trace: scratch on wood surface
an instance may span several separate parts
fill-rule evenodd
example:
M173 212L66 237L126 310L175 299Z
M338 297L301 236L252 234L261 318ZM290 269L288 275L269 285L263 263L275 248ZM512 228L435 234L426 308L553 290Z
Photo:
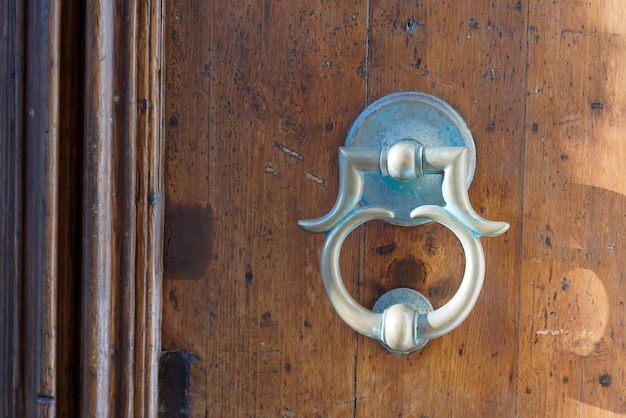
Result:
M264 172L278 178L282 177L281 176L281 174L272 167L272 162L270 161L269 160L266 164Z
M444 81L442 81L440 75L436 74L435 73L436 77L430 77L428 71L420 69L421 65L421 59L419 65L415 64L410 64L404 63L402 66L410 70L421 77L434 85L439 85L451 89L455 89L458 87L456 84Z
M431 77L428 73L424 74L424 73L418 74L433 85L442 86L446 88L452 89L456 89L458 87L453 83L447 82L440 79L441 77L436 74L435 73L435 77ZM404 65L410 68L412 67L407 64ZM416 72L418 71L413 71Z
M568 335L569 333L569 331L564 331L564 329L553 330L549 330L545 329L546 330L540 330L536 331L536 334L539 335L552 335L554 336L563 334Z
M272 145L273 146L277 148L287 155L291 157L295 158L300 161L304 161L304 156L300 154L295 151L290 149L285 146L274 141L273 140Z
M593 35L597 35L597 31L589 31L572 29L566 28L561 31L561 35L560 39L562 40L566 37L564 36L571 34L571 35L586 36Z
M559 126L569 124L578 122L582 120L581 116L577 118L569 119L558 122L555 123L555 126Z
M313 174L308 171L305 171L305 178L309 181L316 183L323 187L326 187L326 183L325 183L324 179L321 178Z

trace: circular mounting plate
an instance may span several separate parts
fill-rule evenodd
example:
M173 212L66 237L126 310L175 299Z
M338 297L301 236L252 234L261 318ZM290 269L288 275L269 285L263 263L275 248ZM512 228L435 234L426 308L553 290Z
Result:
M467 188L469 188L474 175L476 163L475 145L471 134L462 118L450 105L433 96L416 92L402 92L385 96L368 106L355 121L347 135L345 145L350 146L375 147L390 146L402 140L414 140L426 147L467 147L469 151L469 161L467 177ZM364 190L361 204L385 207L394 211L396 218L390 222L400 225L411 226L430 222L425 219L413 219L408 215L414 208L424 205L445 205L441 189L443 174L428 174L409 181L399 181L389 177L384 177L379 173L364 173Z
M427 298L416 290L408 288L397 288L389 291L382 295L375 303L372 309L373 312L381 314L388 308L394 305L402 303L412 307L418 314L426 314L434 310L433 306ZM411 351L415 351L424 347L429 341L428 339L421 339L418 343ZM396 351L383 344L388 350L396 352Z

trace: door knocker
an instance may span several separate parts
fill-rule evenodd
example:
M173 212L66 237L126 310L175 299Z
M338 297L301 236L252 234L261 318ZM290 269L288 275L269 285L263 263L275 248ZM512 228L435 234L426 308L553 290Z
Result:
M319 219L299 221L299 225L310 232L327 233L321 256L321 274L325 290L332 305L340 317L357 332L380 341L388 350L400 353L408 353L424 347L430 339L446 334L462 323L470 313L478 298L484 281L485 261L480 236L498 236L509 228L508 223L488 221L475 212L469 201L468 190L476 168L475 146L470 132L462 118L448 104L433 96L415 92L402 92L383 97L366 108L356 120L347 135L345 146L339 149L340 176L338 198L329 213ZM435 310L424 295L412 289L401 288L391 290L380 297L370 311L351 297L344 285L339 266L340 253L343 242L350 232L365 222L376 219L403 226L415 226L434 221L450 229L461 242L466 258L465 272L457 293L444 305Z

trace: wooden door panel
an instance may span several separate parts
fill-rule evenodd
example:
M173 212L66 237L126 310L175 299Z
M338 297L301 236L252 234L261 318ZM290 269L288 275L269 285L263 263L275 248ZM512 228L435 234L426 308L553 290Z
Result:
M522 95L507 94L522 83L524 76L526 9L510 2L488 3L428 2L372 1L371 6L371 46L369 72L369 92L371 100L396 91L413 90L429 92L449 102L464 118L473 134L477 150L477 172L469 193L474 208L489 219L508 221L513 226L503 237L483 239L487 263L487 273L482 294L473 312L463 325L444 338L434 339L419 355L398 356L385 353L376 342L361 338L359 344L357 375L357 411L360 416L511 416L515 409L518 289L521 191L524 99ZM367 225L364 305L369 306L386 290L406 285L426 291L435 307L441 306L455 294L463 274L464 256L460 244L451 232L440 226L430 226L409 230L382 224ZM392 243L396 250L381 257L375 249Z
M615 2L573 2L567 9L556 4L538 3L532 6L529 14L526 163L524 197L524 235L522 275L520 290L520 415L597 416L601 414L626 413L624 378L624 258L626 254L624 221L626 188L620 162L626 150L623 129L626 101L622 93L626 85L624 58L625 44L623 35L624 9Z
M616 2L545 3L540 1L405 2L383 1L329 3L321 0L302 4L287 2L167 2L166 211L163 298L163 350L183 350L191 357L189 405L191 416L591 416L626 413L624 394L623 304L626 194L619 158L626 151L621 131L626 115L623 22L625 13ZM502 237L483 239L487 263L485 286L473 313L456 331L432 341L423 351L407 356L390 355L376 342L354 334L333 311L322 288L318 263L324 237L304 233L295 222L325 214L337 197L337 152L351 123L368 103L389 93L406 90L424 91L448 101L463 116L475 138L478 168L469 195L474 208L488 219L508 221L512 228ZM341 266L348 290L367 308L387 289L406 285L426 293L436 307L454 295L464 270L463 250L452 233L437 224L405 229L373 221L350 234L342 250Z
M200 4L196 10L175 2L169 4L168 130L166 242L164 296L164 349L183 349L192 353L191 406L195 414L239 416L348 416L353 414L355 337L331 310L319 279L318 256L323 237L309 235L297 227L298 219L319 217L331 207L337 192L337 147L355 116L365 104L365 80L358 70L366 55L365 35L368 9L360 1L331 5L314 2L298 5L289 3L215 2ZM359 257L357 242L349 242L344 248L347 274L357 269ZM191 275L184 266L198 264ZM195 254L193 248L204 248L203 254ZM346 44L345 53L335 51ZM196 232L206 229L208 237Z

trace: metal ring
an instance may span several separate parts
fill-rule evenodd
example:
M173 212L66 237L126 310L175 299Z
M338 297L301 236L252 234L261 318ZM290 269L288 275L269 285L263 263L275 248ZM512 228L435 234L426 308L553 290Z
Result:
M473 233L442 206L421 206L419 216L439 223L451 230L461 242L466 256L465 272L457 293L443 306L426 314L419 314L412 308L404 304L393 305L380 314L375 313L365 308L353 299L345 287L341 274L339 264L341 248L344 241L353 230L362 224L371 220L384 220L388 222L394 218L394 212L381 207L368 207L355 210L327 235L321 254L321 274L325 290L332 305L339 316L352 328L361 334L377 339L394 351L406 353L424 345L426 341L450 332L466 319L478 299L484 281L485 269L484 253L478 234Z

